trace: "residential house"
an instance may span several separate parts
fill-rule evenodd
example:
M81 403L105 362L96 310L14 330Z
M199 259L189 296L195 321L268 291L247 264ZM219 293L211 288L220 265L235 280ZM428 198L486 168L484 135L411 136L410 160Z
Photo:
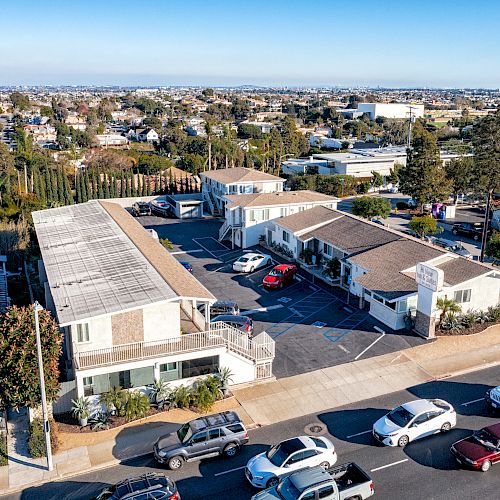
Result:
M226 201L226 195L264 193L282 192L285 180L279 177L256 170L240 167L206 171L199 174L202 182L202 190L211 214L223 214Z
M126 146L129 144L129 140L123 135L108 133L110 134L100 134L96 135L96 139L101 147L119 147Z
M146 142L151 143L158 142L159 138L158 133L154 129L150 128L146 128L142 129L130 130L127 135L129 138L138 142Z
M50 142L54 142L57 140L57 136L56 129L50 125L47 124L43 125L25 125L23 128L26 133L30 134L33 138L34 143L41 144Z
M42 257L39 266L40 279L45 291L45 303L64 332L63 363L68 379L76 381L76 396L97 396L115 386L145 390L155 380L163 379L173 385L188 384L199 376L215 372L220 367L229 367L234 374L233 383L241 383L271 376L275 343L263 332L249 341L246 335L222 323L210 324L210 306L216 298L191 274L121 206L109 201L94 201L34 212L33 219Z
M446 296L457 301L465 312L471 309L482 310L498 305L500 290L500 273L488 266L463 258L427 243L346 213L322 207L316 207L306 211L274 220L272 226L267 228L267 237L269 241L288 247L296 260L301 260L303 250L308 249L315 255L318 265L310 267L310 271L328 282L333 282L349 291L352 296L358 297L360 308L367 307L372 315L393 330L398 330L408 327L408 322L412 317L417 332L427 337L433 337L436 318L440 315L435 305L439 297ZM340 266L339 275L327 278L324 274L330 259L338 259Z

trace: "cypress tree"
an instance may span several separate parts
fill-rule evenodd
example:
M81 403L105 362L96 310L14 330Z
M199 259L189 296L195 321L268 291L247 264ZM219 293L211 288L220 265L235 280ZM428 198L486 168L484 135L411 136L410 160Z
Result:
M126 189L125 193L126 197L131 197L131 173L129 172L127 172L125 180L126 184Z
M90 199L97 199L98 197L98 186L97 175L95 171L93 171L92 174L92 198Z
M50 172L51 182L53 200L56 202L59 202L58 184L57 179L57 171L53 169L52 168Z
M89 198L88 197L88 185L89 187L88 181L88 177L86 173L86 172L80 175L81 188L82 202L87 202Z
M85 202L91 199L92 199L91 188L91 179L89 173L87 169L85 169L84 182L85 189L82 189L82 195L84 199Z
M45 176L43 175L39 172L38 179L39 179L40 191L40 198L44 203L48 203L47 202L46 183Z
M146 194L145 177L143 173L140 178L141 178L140 194L143 198Z
M118 180L116 175L114 175L113 178L113 196L114 198L118 198L119 197L118 186Z
M70 205L74 204L74 199L72 191L70 186L69 181L67 174L63 171L63 176L64 192L65 196L66 204Z
M57 190L57 198L58 202L62 205L66 205L66 199L64 187L64 182L62 169L60 166L57 170L56 176Z
M163 175L163 171L160 170L159 175L159 192L160 194L164 194L165 188L165 180Z
M178 192L177 180L175 174L172 179L172 192L175 194L179 193Z
M81 188L81 178L82 178L81 174L77 174L75 177L76 200L76 202L79 204L83 202Z
M46 199L47 205L51 205L49 204L53 201L52 188L52 183L51 179L50 170L49 168L46 168L44 176L45 180L46 192Z
M97 175L98 193L98 199L103 199L104 197L103 182L101 178L101 174L98 170Z
M41 187L40 178L40 172L37 166L33 170L33 186L35 195L39 198L42 199Z
M125 180L124 173L122 170L120 173L120 177L119 196L120 198L125 197Z
M158 176L159 175L155 174L154 185L154 194L158 194L159 190Z
M104 176L104 181L103 179L104 185L104 197L105 199L109 199L110 197L110 189L107 175L105 173Z
M146 196L150 196L151 194L150 178L149 173L146 176Z

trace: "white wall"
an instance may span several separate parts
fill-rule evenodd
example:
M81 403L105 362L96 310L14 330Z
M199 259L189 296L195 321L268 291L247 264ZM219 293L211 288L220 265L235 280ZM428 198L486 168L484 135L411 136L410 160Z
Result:
M164 303L148 305L143 308L144 342L158 340L180 336L180 303Z
M89 326L89 342L77 343L77 333L75 324L71 326L71 330L72 340L76 345L78 352L85 352L93 350L112 347L112 333L111 316L104 316L90 319L87 322Z
M375 171L382 175L389 175L391 170L396 162L403 163L403 159L393 159L365 162L336 162L336 173L350 175L357 177L372 177L371 171ZM404 162L406 162L405 158Z
M370 314L393 330L397 330L405 328L404 317L406 313L398 313L394 310L387 307L378 301L372 298L370 305Z
M362 113L369 113L371 119L375 119L378 116L382 116L388 118L395 118L404 119L409 117L410 108L414 117L423 117L424 113L424 104L390 103L359 103L357 110Z
M255 381L255 367L254 363L248 360L244 359L229 352L224 352L220 357L219 364L220 362L220 367L226 367L230 368L234 375L231 384L238 384Z

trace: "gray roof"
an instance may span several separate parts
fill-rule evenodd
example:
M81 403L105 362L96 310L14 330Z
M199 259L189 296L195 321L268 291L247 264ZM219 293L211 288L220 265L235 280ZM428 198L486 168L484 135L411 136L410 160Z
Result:
M305 190L290 191L267 193L241 194L237 195L225 195L225 197L230 203L229 208L239 207L264 207L269 206L311 203L329 203L337 202L338 198L320 193L315 191Z
M91 201L86 203L33 212L33 218L43 260L59 323L63 325L84 320L88 318L140 307L152 303L175 299L179 296L154 268L98 201Z
M237 182L284 182L285 179L261 171L242 167L234 167L202 172L200 176L212 179L223 184L229 184Z
M489 273L493 271L493 269L479 263L463 258L453 258L440 264L434 266L444 271L444 284L447 286L454 286L469 280Z
M343 215L337 211L323 206L315 206L315 207L287 216L275 220L274 223L292 232L299 232L309 228L330 222L339 217L343 217Z

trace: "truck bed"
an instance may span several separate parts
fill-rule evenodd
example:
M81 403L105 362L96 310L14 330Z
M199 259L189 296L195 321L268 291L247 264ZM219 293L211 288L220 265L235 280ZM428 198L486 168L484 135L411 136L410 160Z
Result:
M371 478L363 469L353 462L339 465L328 469L328 473L332 476L336 483L340 492L365 483L371 483Z

